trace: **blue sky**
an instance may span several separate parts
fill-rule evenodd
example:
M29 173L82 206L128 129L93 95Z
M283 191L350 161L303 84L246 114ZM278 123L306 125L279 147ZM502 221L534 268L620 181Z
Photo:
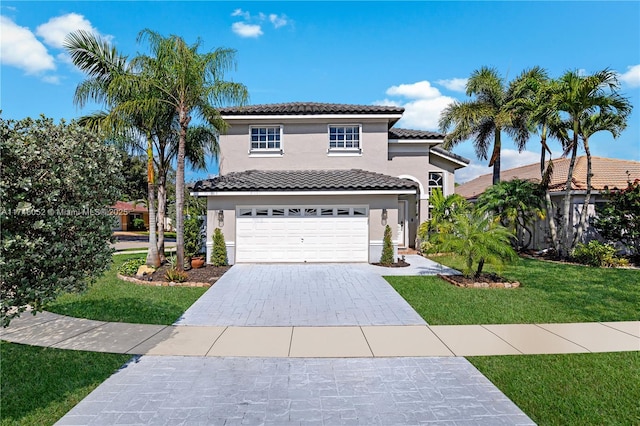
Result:
M406 107L405 118L396 126L435 131L440 110L455 99L465 100L464 83L473 70L485 65L495 67L509 80L525 69L539 64L554 78L571 69L590 73L609 67L620 73L623 94L630 99L634 107L627 130L616 140L603 133L592 137L592 155L640 161L640 2L236 2L36 2L4 0L0 7L1 46L0 107L4 118L21 118L43 114L56 119L71 119L98 108L77 109L72 103L75 87L84 77L71 66L61 46L65 34L76 29L92 30L111 40L121 52L132 56L146 49L135 40L142 28L181 36L190 43L201 37L204 50L226 47L237 49L237 69L226 77L247 85L252 104L301 101L367 104L392 104ZM503 145L503 169L538 161L538 141L534 135L523 153L518 153L508 139ZM476 157L470 142L464 142L452 150L472 160L472 165L456 173L459 182L492 171ZM204 177L207 173L187 173L188 180ZM554 158L561 154L560 147L554 146ZM213 164L208 172L217 172Z

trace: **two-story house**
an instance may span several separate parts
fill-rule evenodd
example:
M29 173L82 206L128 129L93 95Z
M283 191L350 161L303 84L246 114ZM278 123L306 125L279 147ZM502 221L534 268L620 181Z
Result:
M220 136L220 177L196 182L192 194L208 198L207 231L207 261L211 257L213 229L220 228L224 234L230 263L245 262L378 262L382 251L384 229L387 224L392 228L395 249L414 246L418 224L429 216L429 194L435 188L441 188L446 195L454 192L454 171L467 165L469 161L441 148L443 135L432 132L392 128L405 112L403 108L386 106L304 103L286 103L224 108L219 111L229 126L228 131Z

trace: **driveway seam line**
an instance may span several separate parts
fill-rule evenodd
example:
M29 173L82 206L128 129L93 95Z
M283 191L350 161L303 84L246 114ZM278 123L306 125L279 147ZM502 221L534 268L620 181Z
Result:
M598 324L600 324L604 326L612 329L629 335L636 338L640 338L638 336L634 335L623 330L618 329L602 322L598 322Z
M507 345L511 347L515 350L519 352L520 354L525 355L526 353L520 350L506 340L502 338L502 337L495 333L491 330L485 327L485 325L480 325L480 327L481 327L488 331L492 334L499 338L500 340L504 341ZM499 325L501 324L497 324L495 325Z
M229 327L230 326L225 326L224 330L221 332L211 345L209 349L206 351L204 356L206 357L212 349L213 347L222 336L227 330Z
M358 326L365 340L373 358L377 358L377 357L374 352L369 343L365 333L361 326Z
M90 331L92 331L99 327L100 327L108 323L108 322L105 321L98 325L90 328L88 329L63 339L55 342L45 347L53 347L53 345L56 345L71 339L77 337Z
M580 347L585 349L588 353L594 353L591 350L571 340L552 331L547 329L536 323L534 325L545 331L550 333L560 338L576 345Z
M135 345L130 348L125 352L123 353L127 354L135 348L141 345L153 337L154 337L158 334L163 331L168 327L170 327L168 325L164 325L163 328L162 328L155 333L152 334L152 335L145 339L139 342Z
M287 358L290 358L291 356L291 351L293 338L293 334L294 332L295 326L292 326L291 329L291 333L290 338L288 351Z
M455 357L461 357L453 351L435 331L431 329L431 327L427 324L425 324L425 327L447 348L454 356Z

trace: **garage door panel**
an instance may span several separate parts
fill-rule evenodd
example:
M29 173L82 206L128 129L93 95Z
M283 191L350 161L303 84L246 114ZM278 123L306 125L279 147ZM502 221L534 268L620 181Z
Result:
M364 216L317 216L295 217L289 216L267 217L242 217L236 218L236 262L329 262L368 261L368 218ZM278 207L283 209L288 207Z

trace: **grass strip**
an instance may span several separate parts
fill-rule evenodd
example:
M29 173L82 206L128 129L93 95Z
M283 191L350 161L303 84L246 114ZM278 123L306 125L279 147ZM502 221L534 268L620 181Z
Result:
M81 294L69 293L61 295L56 301L47 306L46 310L60 314L76 317L103 321L169 325L176 321L184 311L196 301L207 289L193 287L161 287L143 286L117 279L117 269L124 261L145 255L122 255L114 258L113 266L100 279Z
M0 408L1 415L0 426L17 425L49 425L53 424L132 357L127 355L74 351L28 346L4 342L0 342L1 377Z
M515 263L506 267L500 274L510 280L522 282L522 287L515 289L481 289L456 287L436 277L423 276L411 277L384 277L427 322L432 325L577 322L608 321L628 321L640 319L640 270L595 268L547 262L529 259L520 259ZM459 259L448 256L433 259L448 266L459 267Z
M470 357L467 359L524 411L532 420L541 425L640 425L640 352L551 355L525 355L482 357Z

